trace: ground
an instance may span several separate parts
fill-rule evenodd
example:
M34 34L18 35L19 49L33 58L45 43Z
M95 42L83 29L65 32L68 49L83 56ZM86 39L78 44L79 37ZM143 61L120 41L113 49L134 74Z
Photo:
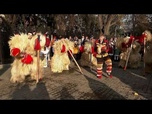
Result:
M44 78L37 84L33 81L27 78L27 80L23 83L15 83L15 84L10 82L11 72L10 73L11 68L10 64L6 64L0 65L0 100L151 100L152 98L152 89L151 74L144 76L140 75L142 74L142 67L137 69L131 69L127 68L126 72L121 68L118 67L118 62L113 62L113 78L108 78L104 75L102 79L98 79L96 76L95 68L94 67L92 72L89 67L81 67L83 74L81 74L77 66L72 62L70 65L70 69L69 71L65 71L61 73L53 73L50 71L50 67L44 68Z

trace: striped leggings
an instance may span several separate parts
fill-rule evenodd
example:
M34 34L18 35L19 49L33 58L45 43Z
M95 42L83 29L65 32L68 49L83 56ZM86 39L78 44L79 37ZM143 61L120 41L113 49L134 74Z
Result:
M112 61L109 56L105 56L107 57L97 58L97 77L100 76L102 76L103 64L104 62L106 65L106 71L108 75L110 75L112 71Z

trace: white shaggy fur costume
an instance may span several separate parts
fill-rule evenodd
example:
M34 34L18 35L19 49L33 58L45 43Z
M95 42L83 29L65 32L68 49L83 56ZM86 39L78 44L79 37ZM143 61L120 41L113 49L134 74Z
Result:
M37 35L39 34L34 35L30 40L29 37L27 34L23 34L23 33L20 35L15 35L11 37L8 43L9 43L11 57L12 55L14 58L14 62L12 63L11 76L12 74L10 81L14 83L17 82L23 82L25 80L26 76L30 75L31 77L31 79L36 80L38 74L37 65L37 54L35 49L34 48L35 42L38 36ZM45 46L45 39L44 35L40 34L40 46L43 47ZM42 63L40 59L39 62L39 78L42 78Z
M50 62L51 70L53 73L60 73L64 70L69 70L70 61L68 52L70 49L72 53L73 52L74 46L74 42L71 41L67 39L60 39L62 40L55 41L53 46L54 52L54 53L53 57L52 57ZM62 51L63 50L65 51Z
M146 34L145 40L144 38L145 41L143 42L145 43L144 46L144 50L145 50L144 54L144 58L145 68L144 67L145 73L152 73L152 35L150 31L146 30L146 31L143 32Z
M92 46L93 46L92 42L85 42L84 47L84 52L82 54L81 58L79 62L80 62L81 66L88 66L89 67L91 65L97 66L97 61L96 57L93 56L92 51Z
M128 61L128 67L132 68L136 68L140 67L141 63L140 65L141 58L141 54L140 56L139 52L141 48L141 45L136 41L135 41L128 43L131 39L130 37L127 37L123 38L118 38L116 41L116 47L121 51L120 56L119 67L123 67L124 69L126 62L130 49L131 51ZM122 44L127 45L131 45L132 42L132 50L131 47L125 47L124 45L124 48Z

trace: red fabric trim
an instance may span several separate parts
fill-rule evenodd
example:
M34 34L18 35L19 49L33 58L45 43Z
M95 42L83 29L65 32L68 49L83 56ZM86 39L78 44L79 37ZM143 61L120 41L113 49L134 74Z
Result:
M62 45L61 53L64 53L66 49L65 45Z

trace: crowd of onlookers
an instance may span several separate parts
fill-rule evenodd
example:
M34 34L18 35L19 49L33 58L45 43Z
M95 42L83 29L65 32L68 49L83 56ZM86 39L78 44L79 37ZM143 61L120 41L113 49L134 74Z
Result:
M73 36L69 35L70 36L58 36L55 34L51 34L50 36L47 32L45 35L50 39L50 46L46 48L48 49L46 50L49 50L47 56L47 60L50 61L50 59L53 55L54 52L53 47L53 43L58 40L62 37L62 38L69 39L69 40L74 42L76 48L77 47L79 51L80 49L80 47L86 43L84 42L89 42L87 41L93 42L97 39L99 38L95 38L93 35L89 36L84 34L81 35L81 37L76 36L78 35ZM115 45L116 40L117 40L116 36L115 38L111 38L109 41L108 39L109 43L109 56L110 56L112 60L117 61L119 61L119 56L120 52ZM79 60L81 57L81 51L78 52L80 53L74 54L74 57L77 59L75 60Z
M74 42L75 46L79 51L81 47L81 46L85 44L85 42L95 42L95 40L99 38L95 37L92 34L91 36L83 34L82 35L78 37L77 35L73 36L72 35L66 36L54 34L50 34L47 32L44 34L49 41L49 46L45 47L45 52L44 49L41 53L41 55L45 56L48 62L49 60L50 62L52 55L53 57L54 51L53 46L54 42L58 40L62 37L62 38L69 39L69 40ZM111 56L111 59L115 61L119 61L119 56L120 52L115 45L117 38L115 37L111 38L108 40L107 38L109 45L108 44L109 49L109 53L108 51L110 58ZM81 57L81 51L78 52L80 53L74 54L74 57L77 59L75 60L79 60ZM28 32L29 37L30 35L34 35L37 33L34 31L32 32ZM43 67L47 67L48 66L47 64ZM15 34L20 34L16 32Z

